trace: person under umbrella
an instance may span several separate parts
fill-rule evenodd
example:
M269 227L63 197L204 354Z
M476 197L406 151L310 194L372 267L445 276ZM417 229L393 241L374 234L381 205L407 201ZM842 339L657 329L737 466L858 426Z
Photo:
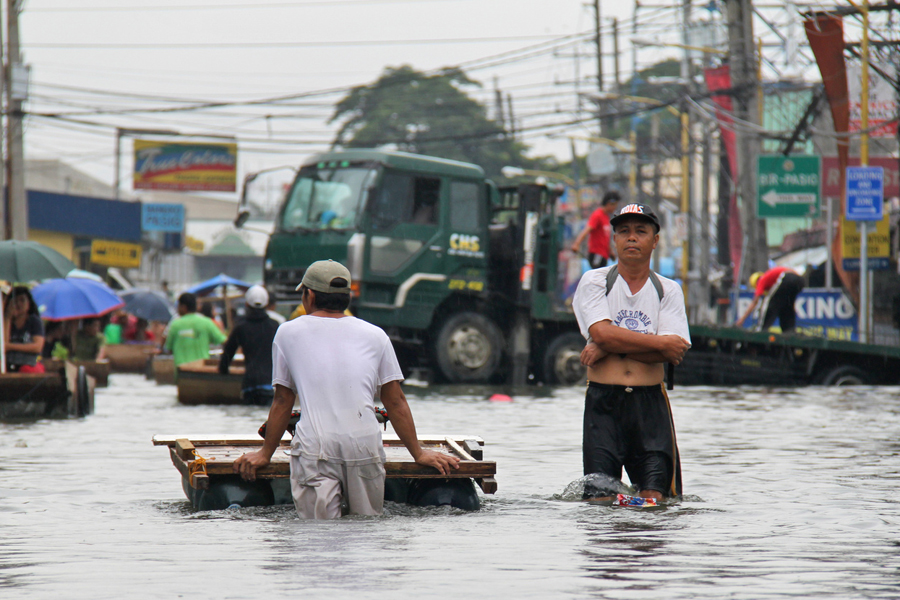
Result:
M0 242L0 281L12 282L27 281L57 277L63 277L77 267L73 262L47 246L31 241L8 240ZM0 320L0 373L6 372L5 343L9 337L6 333L6 324L8 320L4 311L4 315Z
M72 356L75 360L85 361L102 360L105 356L105 337L100 330L100 320L97 318L87 318L82 321L82 327L74 336Z
M37 306L28 288L23 286L13 288L12 293L6 302L4 310L5 320L4 326L5 336L6 364L8 372L31 373L45 373L44 366L38 360L43 349L44 341L44 330Z

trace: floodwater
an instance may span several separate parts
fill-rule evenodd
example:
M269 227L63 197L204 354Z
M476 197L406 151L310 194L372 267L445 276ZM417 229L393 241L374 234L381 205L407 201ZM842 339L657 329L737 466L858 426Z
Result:
M177 404L174 387L153 385L138 376L112 375L109 388L97 390L95 414L83 419L0 425L0 598L260 598L269 597L344 598L425 598L429 597L670 599L675 598L900 598L900 456L900 388L680 388L671 393L684 473L685 499L661 508L641 509L591 505L576 500L580 466L580 425L584 388L535 389L505 404L485 401L494 390L486 388L407 389L420 433L473 433L486 439L485 457L498 461L498 494L486 497L479 512L391 505L384 517L305 523L287 506L196 513L190 509L166 448L150 445L153 434L254 433L267 411L256 407L188 407Z

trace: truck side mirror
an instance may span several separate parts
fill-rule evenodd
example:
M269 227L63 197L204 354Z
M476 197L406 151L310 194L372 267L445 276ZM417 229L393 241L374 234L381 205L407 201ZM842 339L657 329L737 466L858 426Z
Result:
M240 229L246 223L250 216L250 211L245 208L241 208L238 213L234 221L234 225L236 229Z

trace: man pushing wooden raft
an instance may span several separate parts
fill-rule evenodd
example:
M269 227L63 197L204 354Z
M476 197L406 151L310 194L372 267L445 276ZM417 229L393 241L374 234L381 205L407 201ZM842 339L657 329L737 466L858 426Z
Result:
M310 264L298 288L307 315L279 326L272 347L274 396L262 447L231 459L232 470L250 487L270 467L289 423L295 401L299 400L302 415L289 447L290 494L301 518L334 519L344 514L381 515L386 494L386 447L382 440L374 402L376 396L383 402L399 440L406 449L418 475L452 481L459 478L461 457L420 443L409 407L400 384L404 378L389 338L380 328L344 314L350 302L350 273L342 264L328 260ZM192 462L189 483L198 483L197 471L204 469L208 476L210 461L201 455ZM458 442L445 438L442 443L459 454ZM394 464L410 463L395 457ZM188 453L187 444L183 444L182 456Z

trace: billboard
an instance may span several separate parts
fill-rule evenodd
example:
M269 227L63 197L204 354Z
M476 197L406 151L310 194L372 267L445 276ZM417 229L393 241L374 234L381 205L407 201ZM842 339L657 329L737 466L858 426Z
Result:
M898 124L896 120L898 106L897 102L896 91L889 81L879 75L875 70L870 68L869 72L868 101L868 126L875 129L868 134L874 138L884 137L891 138L896 138L898 131ZM859 132L862 128L861 118L862 72L861 65L847 65L847 75L850 103L850 115L849 128L850 132ZM896 69L891 65L880 64L879 67L889 76L896 79Z
M131 268L139 268L141 264L142 249L141 245L100 239L93 239L91 246L91 262L97 264L114 267Z
M236 187L237 143L176 143L151 141L136 139L134 143L134 164L133 185L135 189L186 191L206 191L235 192Z
M825 338L831 340L858 341L858 316L855 308L849 298L840 290L821 288L807 288L800 293L794 305L797 317L796 325L798 332L806 335ZM753 292L741 290L737 306L738 314L743 314L749 306L754 296ZM751 328L755 326L758 310L745 321L745 325Z

